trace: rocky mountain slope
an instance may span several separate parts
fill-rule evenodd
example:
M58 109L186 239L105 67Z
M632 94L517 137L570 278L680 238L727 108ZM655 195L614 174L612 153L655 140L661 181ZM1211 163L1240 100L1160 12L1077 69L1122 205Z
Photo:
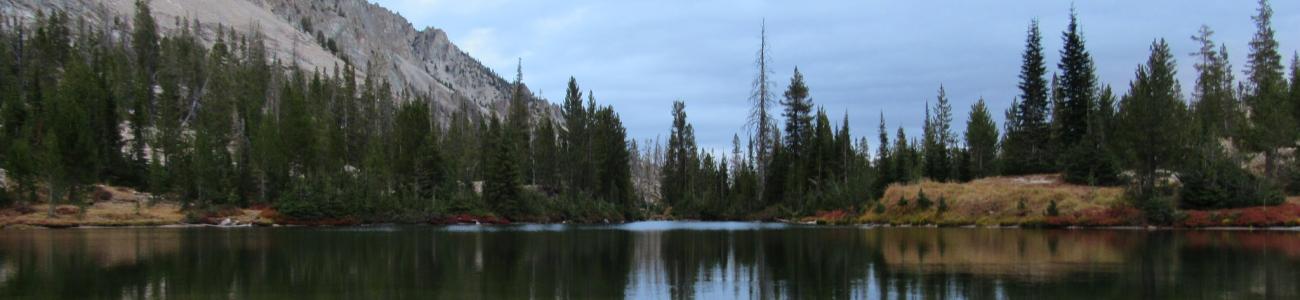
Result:
M345 57L354 63L360 72L369 72L387 79L397 92L407 91L432 95L436 111L441 115L461 109L483 113L505 114L511 90L510 83L452 43L444 31L434 28L415 29L405 18L394 12L365 0L151 0L151 6L164 35L175 31L182 19L200 22L203 39L211 44L219 26L245 33L260 33L276 58L287 64L296 64L302 68L329 70L344 63ZM0 16L30 21L38 12L63 11L92 25L114 29L125 33L134 13L134 0L0 0ZM530 106L535 115L555 116L558 110L544 101L531 96Z

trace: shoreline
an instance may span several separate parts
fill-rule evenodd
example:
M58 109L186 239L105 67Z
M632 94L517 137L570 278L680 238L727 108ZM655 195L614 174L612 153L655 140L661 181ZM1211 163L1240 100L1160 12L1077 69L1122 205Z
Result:
M526 222L493 223L485 222L476 223L422 222L388 222L337 224L303 224L266 222L217 224L211 223L151 222L147 221L106 223L102 222L68 222L32 223L0 221L0 231L13 230L45 229L50 230L77 229L144 228L218 228L227 229L250 228L354 228L400 226L420 226L439 227L463 225L470 225L490 227L505 227L535 225L575 225L579 226L602 225L618 225L638 222L655 221L682 222L727 222L768 223L815 227L857 227L880 228L936 228L996 229L1045 230L1104 230L1127 231L1275 231L1282 232L1289 231L1300 232L1300 226L1292 225L1270 226L1213 226L1197 227L1175 226L1126 225L1108 226L1066 225L1060 226L1019 224L1015 225L941 224L934 223L914 224L864 223L860 222L840 223L809 221L800 222L785 220L780 221L764 220L699 220L677 219L649 219L627 222L554 222L548 223Z

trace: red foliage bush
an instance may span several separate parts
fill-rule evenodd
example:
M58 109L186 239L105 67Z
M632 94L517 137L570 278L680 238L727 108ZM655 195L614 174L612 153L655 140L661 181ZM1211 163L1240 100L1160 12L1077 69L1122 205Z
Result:
M1260 227L1275 226L1286 226L1293 225L1300 216L1300 205L1292 203L1286 203L1278 206L1261 206L1245 208L1214 210L1191 210L1185 211L1187 217L1176 224L1176 226L1193 228L1200 227L1225 226Z
M1191 228L1216 226L1215 217L1212 213L1204 211L1186 211L1186 217L1175 225L1179 227L1187 227Z

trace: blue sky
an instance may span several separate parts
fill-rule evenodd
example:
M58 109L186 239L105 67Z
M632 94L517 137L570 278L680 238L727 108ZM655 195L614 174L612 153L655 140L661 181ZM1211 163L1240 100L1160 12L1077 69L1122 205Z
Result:
M961 134L970 105L983 96L998 120L1015 95L1026 27L1032 18L1040 19L1050 71L1054 71L1071 2L1027 0L991 1L930 0L908 1L611 1L587 0L529 1L485 0L377 0L380 4L408 18L417 28L434 27L445 30L455 44L501 74L511 74L518 57L523 59L524 82L552 102L562 101L566 80L573 75L584 90L593 90L599 103L613 104L627 126L630 137L640 140L668 135L671 101L684 100L701 147L728 151L732 136L744 127L761 22L766 19L777 88L783 91L796 65L805 76L815 104L822 105L837 122L847 111L854 136L874 136L882 111L890 128L903 127L912 135L919 133L925 102L933 100L941 83L954 106L954 129ZM1215 41L1227 45L1237 77L1242 79L1248 43L1254 32L1255 1L1164 0L1148 1L1103 0L1074 2L1102 84L1109 84L1120 93L1127 90L1136 66L1145 61L1152 39L1165 38L1178 56L1179 78L1186 91L1194 84L1191 52L1197 48L1190 38L1203 23L1216 31ZM1275 31L1288 65L1300 39L1300 1L1273 1Z

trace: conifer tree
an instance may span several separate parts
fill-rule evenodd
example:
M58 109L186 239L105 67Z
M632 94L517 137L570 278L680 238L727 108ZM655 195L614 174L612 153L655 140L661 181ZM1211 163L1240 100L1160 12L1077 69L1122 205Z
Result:
M783 115L786 121L785 154L787 159L786 163L791 164L783 173L787 178L785 194L790 205L796 209L801 209L805 203L804 192L814 170L809 158L813 156L812 147L814 130L813 126L812 101L809 97L809 90L804 81L803 76L796 66L789 85L784 93L784 99L781 103L785 106Z
M691 175L697 167L696 148L693 127L686 119L685 104L681 101L675 101L673 105L673 125L669 138L665 162L661 173L662 177L660 187L661 196L665 202L674 207L682 207L689 202L694 191Z
M1080 142L1088 131L1088 126L1095 99L1095 91L1097 87L1092 58L1086 49L1076 14L1072 11L1068 27L1062 38L1064 46L1061 52L1061 61L1058 66L1061 72L1060 91L1061 105L1058 109L1060 127L1056 136L1064 149L1070 149ZM1065 156L1064 160L1072 159Z
M808 87L804 82L803 76L796 67L788 87L784 94L784 100L780 103L785 106L783 115L786 121L785 129L786 133L785 141L791 155L795 157L802 157L812 136L812 109L813 105L809 95Z
M926 107L926 115L923 139L924 175L936 181L947 181L952 178L954 170L950 153L953 143L951 128L951 107L948 101L944 87L940 85L933 115L930 114L930 108Z
M1221 138L1236 136L1242 118L1234 91L1235 85L1225 46L1217 46L1212 39L1213 31L1207 26L1202 26L1192 40L1200 44L1200 48L1193 55L1197 60L1194 66L1198 73L1194 90L1192 91L1194 112L1198 130L1205 133L1201 136L1214 140Z
M517 150L512 148L516 145L503 127L498 119L492 118L488 130L488 138L494 142L489 143L486 155L487 166L485 171L484 196L485 202L497 213L508 218L516 218L521 216L523 203L520 199L523 193L520 187L520 180L521 176L517 164Z
M967 167L971 178L979 178L996 174L996 162L998 147L998 130L987 108L985 101L981 98L972 106L966 129L965 137L970 163Z
M885 119L882 111L880 117L880 122L878 126L878 139L879 145L877 149L876 160L876 164L877 175L873 187L876 192L883 194L884 190L893 182L897 179L897 175L895 171L896 158L891 151Z
M530 184L535 183L535 173L533 169L531 142L532 130L530 116L530 108L527 91L522 82L522 61L521 59L517 69L516 77L512 85L512 91L509 112L507 118L506 132L510 140L515 143L514 148L517 152L520 170L523 176L523 182Z
M588 134L589 121L588 112L583 103L583 96L574 77L569 78L564 101L562 105L562 116L565 122L564 127L560 132L560 145L564 161L569 162L571 165L565 167L564 177L565 187L576 192L589 187L591 182L588 165L590 161L589 157Z
M1046 77L1046 68L1038 22L1034 19L1029 25L1025 49L1022 55L1022 62L1019 87L1021 93L1018 101L1014 101L1008 111L1006 125L1006 135L1003 147L1005 170L1008 174L1028 174L1052 171L1055 159L1050 147L1052 134L1048 116L1049 112L1048 83Z
M1279 149L1295 143L1295 121L1292 117L1290 104L1286 102L1286 83L1283 74L1282 59L1278 51L1278 46L1271 23L1273 12L1267 0L1260 0L1258 14L1252 18L1256 22L1257 31L1250 43L1249 61L1246 66L1247 81L1245 83L1244 102L1248 106L1251 126L1247 137L1249 149L1265 153L1265 176L1278 181L1278 169L1277 165Z
M1185 152L1185 131L1186 107L1180 96L1175 63L1168 45L1163 39L1152 43L1150 57L1145 65L1138 68L1135 79L1130 89L1130 95L1126 97L1121 105L1122 121L1127 134L1126 145L1133 155L1132 166L1136 173L1138 186L1143 196L1152 196L1156 186L1157 171L1163 169L1172 169L1178 163Z

